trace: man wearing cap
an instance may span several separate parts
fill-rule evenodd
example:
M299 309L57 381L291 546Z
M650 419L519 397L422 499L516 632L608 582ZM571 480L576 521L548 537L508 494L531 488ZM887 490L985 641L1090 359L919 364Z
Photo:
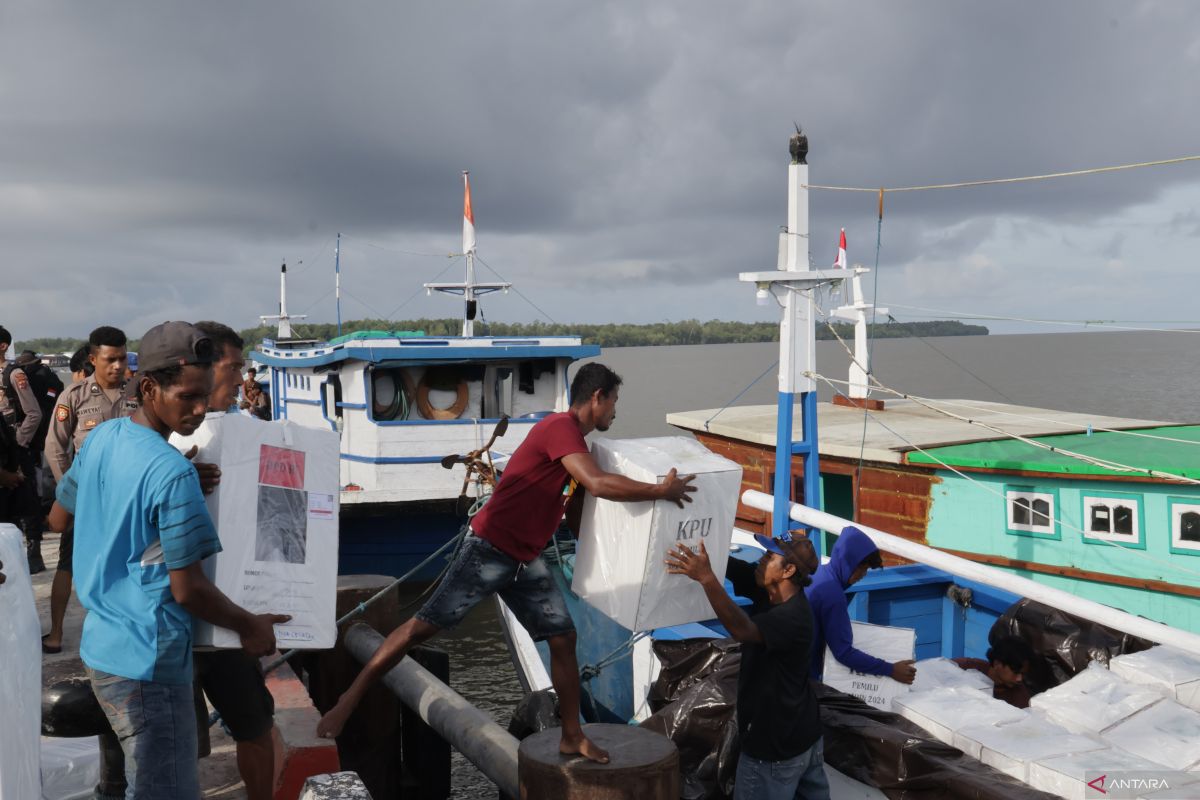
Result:
M766 550L755 566L730 557L726 572L737 593L754 601L750 615L741 609L715 577L703 541L695 552L681 543L667 554L666 562L669 573L685 575L700 584L717 617L732 637L742 644L736 709L741 750L736 772L734 800L803 798L807 800L829 798L829 787L824 771L822 728L818 703L806 674L813 640L813 618L803 590L818 562L810 541L805 536L786 540L755 536Z
M151 329L143 338L137 393L142 403L134 415L102 424L89 435L59 485L57 501L51 512L51 526L60 530L74 517L78 526L76 584L79 600L87 611L80 651L94 692L123 748L129 798L140 800L198 798L196 719L192 696L192 616L237 632L247 654L264 655L275 650L273 625L288 621L286 615L255 615L231 602L204 574L200 560L221 550L194 466L166 441L171 432L189 436L203 420L212 386L212 341L188 322L168 322Z
M905 660L891 663L863 652L853 646L853 630L850 621L846 591L865 576L869 568L882 568L882 559L877 546L865 533L853 526L845 526L831 551L829 561L818 569L811 584L805 591L812 609L816 626L810 676L818 680L822 677L826 644L837 661L854 671L865 674L890 677L901 683L912 684L916 674L913 660Z
M87 362L92 368L91 374L63 391L55 408L46 441L45 456L56 481L61 481L86 439L102 422L131 415L137 408L137 401L124 377L127 363L127 341L124 332L112 326L101 326L91 332L86 346L88 350ZM43 637L42 648L45 653L61 653L64 620L71 593L73 565L74 529L69 528L61 533L58 563L51 590L50 605L50 631Z

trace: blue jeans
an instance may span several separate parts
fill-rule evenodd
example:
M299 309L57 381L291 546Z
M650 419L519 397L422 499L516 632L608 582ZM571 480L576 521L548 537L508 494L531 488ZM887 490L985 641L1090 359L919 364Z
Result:
M191 683L177 685L134 680L87 668L93 691L120 742L125 758L125 770L127 785L126 800L197 800L200 795L197 760L197 730Z
M759 760L742 753L737 764L734 800L828 800L830 789L824 770L823 753L823 739L819 739L810 749L792 758L775 762Z

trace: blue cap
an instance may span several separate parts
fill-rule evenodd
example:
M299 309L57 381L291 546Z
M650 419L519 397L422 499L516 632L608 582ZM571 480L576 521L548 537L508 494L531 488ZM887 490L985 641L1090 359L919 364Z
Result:
M773 538L759 534L755 534L754 538L763 548L772 553L787 557L788 554L779 546Z
M138 368L138 354L135 352L127 352L127 367L132 372L136 372Z

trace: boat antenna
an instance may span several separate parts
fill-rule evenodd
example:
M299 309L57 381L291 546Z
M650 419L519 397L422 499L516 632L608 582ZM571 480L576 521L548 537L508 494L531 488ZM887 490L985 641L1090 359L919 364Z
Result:
M337 324L337 334L340 338L342 334L342 322L340 306L341 293L340 292L340 240L341 236L339 231L337 238L335 248L335 301Z
M261 323L266 324L271 321L277 321L277 341L287 340L293 338L293 332L291 326L291 320L305 319L307 315L289 315L287 311L286 298L286 280L287 272L286 261L281 265L280 278L280 291L279 314L275 315L266 315L260 316Z
M506 293L511 286L509 282L476 282L475 277L474 263L476 255L476 239L468 171L462 170L464 189L463 236L463 254L466 260L464 281L460 283L425 283L424 287L429 295L434 291L462 295L464 299L464 319L462 333L463 338L474 337L474 322L478 309L478 296L496 291L502 291Z

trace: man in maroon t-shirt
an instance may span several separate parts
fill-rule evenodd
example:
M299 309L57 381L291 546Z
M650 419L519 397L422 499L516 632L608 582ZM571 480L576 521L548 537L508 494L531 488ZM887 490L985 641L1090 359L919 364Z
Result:
M660 484L644 483L599 469L583 438L593 430L606 431L613 422L621 379L611 369L593 362L579 369L571 385L572 407L566 412L549 415L535 426L510 459L493 496L471 522L471 530L434 594L415 616L392 632L331 710L322 717L317 730L319 737L336 737L370 685L389 671L412 647L459 623L475 605L497 592L535 641L546 640L551 654L551 679L559 700L562 728L560 751L565 754L580 754L594 761L608 762L608 754L585 737L579 720L580 684L575 648L576 634L566 604L540 555L563 517L565 484L572 478L597 498L628 502L667 499L681 506L691 500L693 475L679 477L673 468Z

